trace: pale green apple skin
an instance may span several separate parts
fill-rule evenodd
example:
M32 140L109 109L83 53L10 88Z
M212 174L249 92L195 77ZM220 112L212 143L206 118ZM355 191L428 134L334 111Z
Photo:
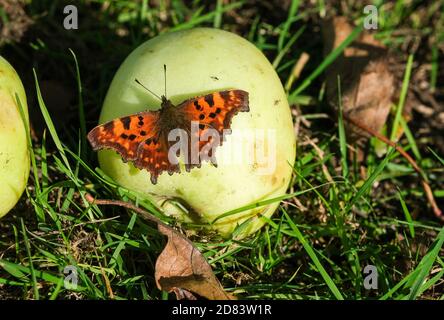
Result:
M16 204L25 189L29 174L30 166L29 151L28 151L26 130L15 97L17 93L28 122L26 95L21 81L18 75L11 65L6 60L0 56L0 218L10 211Z
M154 110L160 108L160 102L137 84L135 78L159 95L164 94L164 78L163 65L167 65L167 96L176 105L186 99L218 91L230 89L240 89L248 92L250 111L238 113L233 119L231 129L268 129L275 130L276 146L276 163L275 170L266 175L257 173L258 167L254 163L226 164L215 167L206 162L199 168L193 168L191 172L169 175L165 172L159 176L157 184L153 185L150 181L150 174L145 170L140 171L128 163L124 163L119 155L111 150L103 150L99 152L99 162L102 169L118 183L127 188L150 196L155 195L166 214L175 216L184 221L196 221L196 217L200 224L207 225L221 214L260 201L276 197L285 193L289 183L295 158L296 144L291 114L286 96L279 78L272 66L260 50L246 40L232 33L211 28L196 28L162 35L147 41L132 52L123 63L115 75L104 102L99 122L103 123L112 119L145 110ZM209 227L228 238L236 226L252 216L250 222L245 225L239 237L244 237L259 229L265 222L259 215L270 217L280 202L275 202L270 205L249 210L219 220ZM191 215L185 213L177 206L164 199L175 198L184 202L195 212ZM216 150L216 160L231 152L230 140Z

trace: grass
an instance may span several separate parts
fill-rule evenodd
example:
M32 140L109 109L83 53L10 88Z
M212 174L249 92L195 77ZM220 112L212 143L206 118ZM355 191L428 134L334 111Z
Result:
M302 52L310 52L311 58L300 76L289 89L288 99L300 116L311 125L302 125L298 138L297 157L291 184L286 195L226 212L225 216L274 202L281 202L279 209L260 231L246 240L222 239L215 235L191 238L208 260L226 289L246 299L443 299L444 266L443 257L444 228L430 213L418 177L407 161L391 149L381 158L377 157L374 143L368 147L364 177L357 165L347 158L348 145L345 137L342 117L325 120L327 107L323 98L322 73L363 29L359 25L341 46L325 58L321 56L322 45L315 30L321 15L339 8L320 0L312 7L295 0L279 18L270 18L266 9L252 7L244 1L211 3L196 0L186 5L183 1L160 2L159 7L150 7L147 1L79 1L80 12L89 12L81 23L94 27L80 29L75 35L57 27L59 8L53 2L41 0L29 3L25 8L37 25L25 42L7 44L1 51L22 74L29 95L36 96L29 104L39 109L45 121L39 139L29 137L32 172L25 195L15 209L0 221L0 298L61 299L173 299L171 295L157 289L154 282L154 263L166 240L151 226L132 213L117 208L89 205L85 199L86 192L96 197L132 201L168 223L175 224L173 220L164 216L148 197L116 185L97 165L94 154L87 146L84 133L96 123L98 111L114 72L125 56L140 43L160 33L200 26L212 26L234 31L248 38L270 58L283 83L287 83L294 65ZM394 134L401 125L406 135L398 142L417 158L441 204L444 193L444 162L432 136L419 135L417 123L406 123L401 114L416 65L432 63L431 84L434 90L443 89L438 72L438 44L432 41L429 55L420 50L413 55L404 51L401 43L412 41L408 33L396 33L403 28L411 28L411 34L440 39L444 33L440 20L433 27L415 23L414 16L420 12L432 16L437 5L428 7L414 1L407 5L381 5L380 29L375 35L403 60L402 92L391 127ZM75 122L60 127L41 93L42 80L52 76L75 93ZM377 291L364 289L364 266L375 265L379 275ZM80 283L77 288L64 288L65 266L76 266ZM48 30L67 39L65 43L56 43L46 36ZM349 9L354 19L359 20L361 14L356 4ZM88 44L94 51L86 50L76 39ZM30 55L34 64L34 71L27 62ZM311 101L307 106L299 101ZM443 11L444 2L438 1Z

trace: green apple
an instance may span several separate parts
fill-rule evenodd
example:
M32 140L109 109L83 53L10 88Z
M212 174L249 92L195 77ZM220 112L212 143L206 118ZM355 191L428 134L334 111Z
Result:
M124 187L155 197L166 214L174 216L183 221L196 223L213 229L228 238L237 225L249 219L243 226L241 238L259 229L265 223L261 216L270 217L278 206L278 202L226 216L212 223L218 216L235 209L282 195L286 192L291 177L295 156L296 144L291 114L286 96L279 78L272 66L260 50L246 40L232 33L216 29L197 28L189 30L164 34L146 42L134 50L126 59L117 72L106 95L99 122L103 123L110 120L145 110L154 110L160 108L160 101L136 83L135 78L159 96L165 93L175 106L186 99L222 90L239 89L249 92L249 112L241 112L234 116L231 126L233 132L222 145L216 149L217 167L205 161L201 168L194 168L189 172L183 171L170 176L165 172L160 175L156 184L150 183L150 173L145 170L138 170L130 163L124 163L119 155L111 150L99 151L99 163L102 170ZM166 89L164 83L164 64L167 68ZM177 205L178 200L184 206Z
M14 69L5 59L0 56L0 185L0 218L14 207L22 194L25 188L29 174L30 164L27 142L27 136L25 127L16 98L17 94L26 117L26 121L28 121L26 96L21 80Z

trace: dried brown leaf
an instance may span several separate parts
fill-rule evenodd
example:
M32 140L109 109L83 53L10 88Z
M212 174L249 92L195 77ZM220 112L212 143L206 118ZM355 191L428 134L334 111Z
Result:
M331 64L326 73L327 97L330 104L337 110L338 104L338 76L340 77L342 96L343 111L348 117L358 121L375 131L379 132L385 123L391 107L393 95L395 90L394 77L389 69L387 53L386 48L369 33L365 31ZM336 17L325 22L323 27L324 53L327 54L340 45L349 35L353 28L344 17ZM366 134L354 126L347 124L346 127L350 140L356 140Z
M178 298L182 296L187 297L189 296L177 288L183 289L192 293L211 300L230 300L235 298L226 293L218 280L215 276L210 266L198 249L196 249L191 241L171 228L165 225L159 224L158 228L161 233L168 237L167 245L157 259L155 269L155 277L158 288L170 292L174 291Z
M190 292L186 290L179 288L174 288L173 290L176 296L176 299L179 300L197 300L197 297Z
M222 286L214 274L211 267L201 253L188 238L179 233L156 217L143 209L138 207L131 203L122 201L102 199L94 199L90 194L86 194L85 199L90 203L101 205L115 205L127 208L136 212L144 219L157 224L158 230L168 238L167 244L157 259L155 269L155 278L157 286L159 289L175 293L178 299L183 299L194 300L197 296L212 300L233 300L237 298L225 292Z

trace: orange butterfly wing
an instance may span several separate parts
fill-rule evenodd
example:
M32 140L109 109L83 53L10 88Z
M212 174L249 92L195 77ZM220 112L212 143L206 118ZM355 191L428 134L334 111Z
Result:
M170 175L180 171L179 165L170 163L168 155L171 144L167 138L169 132L164 132L165 123L161 122L160 111L142 112L129 116L116 119L96 127L89 132L88 139L94 150L105 149L114 149L120 154L125 162L132 161L135 167L148 170L151 175L151 183L156 184L158 176L166 170ZM248 93L241 90L231 90L218 92L187 100L176 107L176 112L185 120L182 124L185 131L190 132L191 121L199 122L198 139L198 151L208 149L208 156L212 157L214 148L222 144L222 139L213 140L211 136L207 139L201 139L209 127L215 129L221 138L225 129L230 129L232 117L241 111L249 111ZM191 162L191 137L188 137L188 158L185 165L187 172L194 166L200 167L201 161L199 157L197 163Z
M118 118L96 127L89 132L87 137L94 150L105 149L114 149L120 154L125 162L138 159L138 149L141 142L157 134L156 125L158 122L159 116L159 112L156 111L152 112L142 112L129 116Z
M249 112L249 97L248 92L241 90L230 90L217 92L185 101L177 107L183 112L188 121L195 121L199 122L199 152L206 150L211 161L216 164L212 153L214 149L223 143L222 137L224 130L230 130L232 118L239 112ZM216 130L221 138L216 140L210 136L204 138L206 131L210 128ZM187 172L194 166L200 167L200 163L194 164L189 160L186 166ZM191 154L191 150L189 150L189 155Z
M178 106L186 115L189 121L197 121L203 126L199 127L202 131L205 127L210 127L217 130L221 135L224 129L230 129L232 118L240 111L245 112L249 112L249 97L248 92L241 90L230 90L217 92L185 101Z
M180 172L179 165L170 163L168 156L169 148L169 144L166 137L165 133L160 131L157 135L142 142L139 146L137 154L138 154L138 158L134 162L134 166L141 169L147 169L150 173L150 178L152 183L156 185L158 176L164 171L166 171L171 175L175 172Z

